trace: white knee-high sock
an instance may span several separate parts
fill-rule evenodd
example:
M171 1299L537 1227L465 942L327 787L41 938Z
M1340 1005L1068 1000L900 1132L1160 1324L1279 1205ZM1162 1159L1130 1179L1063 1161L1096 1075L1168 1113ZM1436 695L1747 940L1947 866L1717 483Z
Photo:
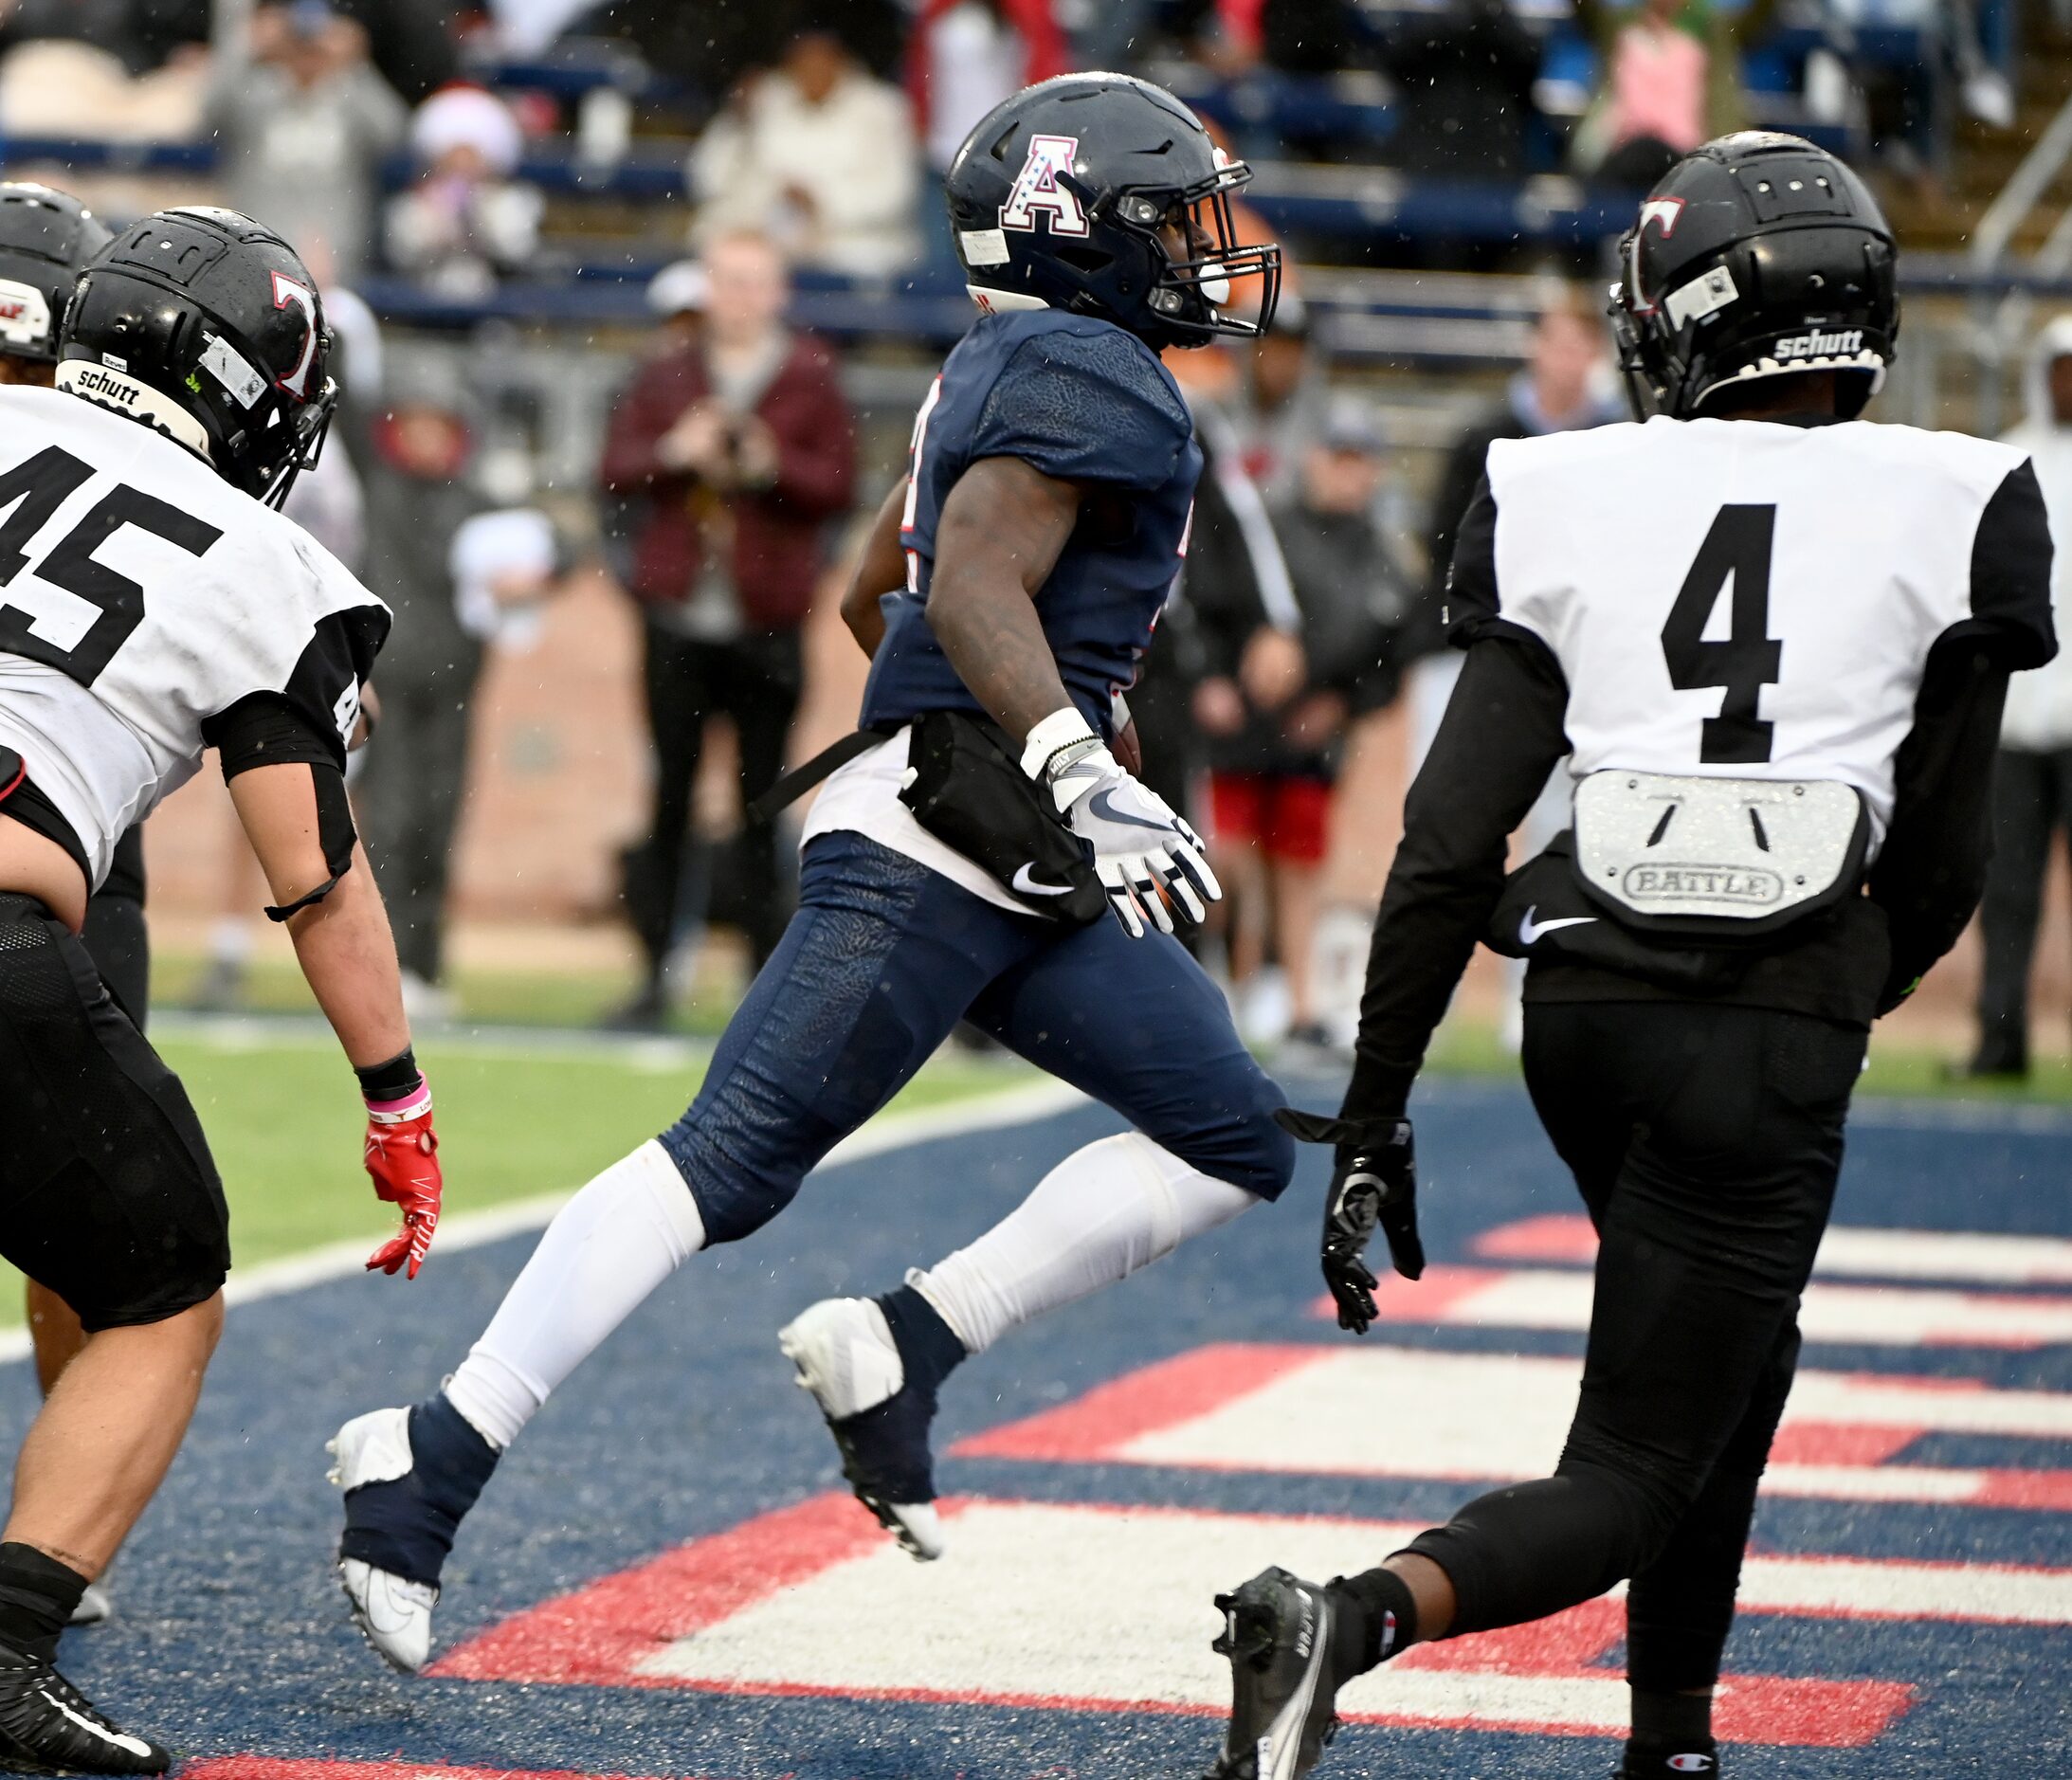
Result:
M651 1140L592 1179L556 1215L480 1340L445 1387L449 1401L494 1446L507 1446L553 1391L651 1292L705 1242L703 1227L687 1184L660 1143Z
M1227 1222L1260 1201L1246 1190L1207 1175L1134 1131L1094 1143L1073 1153L1047 1174L1019 1208L975 1242L909 1281L930 1301L970 1353L984 1351L1005 1331L1118 1281L1169 1253L1184 1240Z

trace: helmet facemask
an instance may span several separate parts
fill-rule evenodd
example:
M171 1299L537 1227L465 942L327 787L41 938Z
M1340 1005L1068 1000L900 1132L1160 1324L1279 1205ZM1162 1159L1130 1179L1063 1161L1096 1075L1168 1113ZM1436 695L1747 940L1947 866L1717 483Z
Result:
M1227 160L1218 150L1216 170L1208 179L1169 194L1131 190L1117 197L1111 217L1126 230L1144 239L1150 251L1154 287L1147 303L1174 345L1201 345L1215 337L1255 338L1268 331L1280 293L1281 258L1278 245L1239 244L1228 195L1251 180L1251 170L1243 163ZM1256 320L1228 313L1241 280L1259 280ZM1167 242L1167 228L1174 228L1190 244L1188 256L1175 259Z

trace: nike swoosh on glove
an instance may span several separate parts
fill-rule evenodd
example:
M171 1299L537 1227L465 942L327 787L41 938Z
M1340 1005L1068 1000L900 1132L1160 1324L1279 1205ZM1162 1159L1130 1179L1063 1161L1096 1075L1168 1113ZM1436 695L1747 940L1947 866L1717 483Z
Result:
M432 1123L432 1103L427 1082L421 1078L417 1088L400 1099L367 1102L369 1118L363 1159L378 1198L401 1208L402 1228L370 1257L365 1266L391 1276L407 1266L408 1278L415 1280L437 1229L443 1194L443 1174L437 1158L438 1141Z
M1411 1281L1421 1277L1426 1261L1416 1223L1414 1141L1409 1119L1358 1122L1282 1108L1274 1115L1280 1126L1300 1141L1335 1145L1335 1168L1326 1200L1320 1252L1321 1270L1336 1306L1339 1327L1363 1335L1377 1316L1373 1291L1378 1282L1364 1255L1377 1226L1385 1237L1395 1272Z
M1221 887L1206 861L1200 837L1165 801L1122 769L1106 747L1093 742L1060 754L1045 772L1058 810L1076 834L1092 845L1097 871L1118 918L1133 938L1144 935L1146 917L1165 934L1174 933L1173 907L1192 926L1206 919L1205 902L1222 899Z

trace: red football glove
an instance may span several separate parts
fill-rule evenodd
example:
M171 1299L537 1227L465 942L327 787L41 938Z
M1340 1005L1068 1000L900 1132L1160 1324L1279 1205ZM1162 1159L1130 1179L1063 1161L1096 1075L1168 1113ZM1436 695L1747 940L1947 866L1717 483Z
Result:
M443 1187L428 1084L421 1078L417 1088L400 1099L367 1102L369 1118L363 1159L379 1199L402 1208L403 1228L369 1258L366 1266L391 1276L407 1264L409 1278L415 1280L434 1235L440 1215Z

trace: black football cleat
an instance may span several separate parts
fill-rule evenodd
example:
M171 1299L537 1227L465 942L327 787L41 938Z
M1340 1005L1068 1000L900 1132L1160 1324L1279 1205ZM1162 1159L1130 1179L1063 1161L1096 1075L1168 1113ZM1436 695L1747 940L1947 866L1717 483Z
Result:
M1231 1593L1215 1597L1227 1626L1212 1646L1231 1662L1234 1702L1224 1751L1204 1780L1299 1780L1312 1771L1340 1726L1334 1710L1336 1689L1357 1673L1364 1638L1361 1609L1342 1593L1270 1567Z
M0 1644L0 1770L22 1773L137 1775L165 1773L170 1764L169 1752L146 1738L121 1732L45 1659Z
M1699 1776L1701 1780L1720 1780L1721 1774L1718 1747L1709 1740L1674 1746L1628 1742L1621 1766L1611 1780L1684 1780L1684 1776Z

